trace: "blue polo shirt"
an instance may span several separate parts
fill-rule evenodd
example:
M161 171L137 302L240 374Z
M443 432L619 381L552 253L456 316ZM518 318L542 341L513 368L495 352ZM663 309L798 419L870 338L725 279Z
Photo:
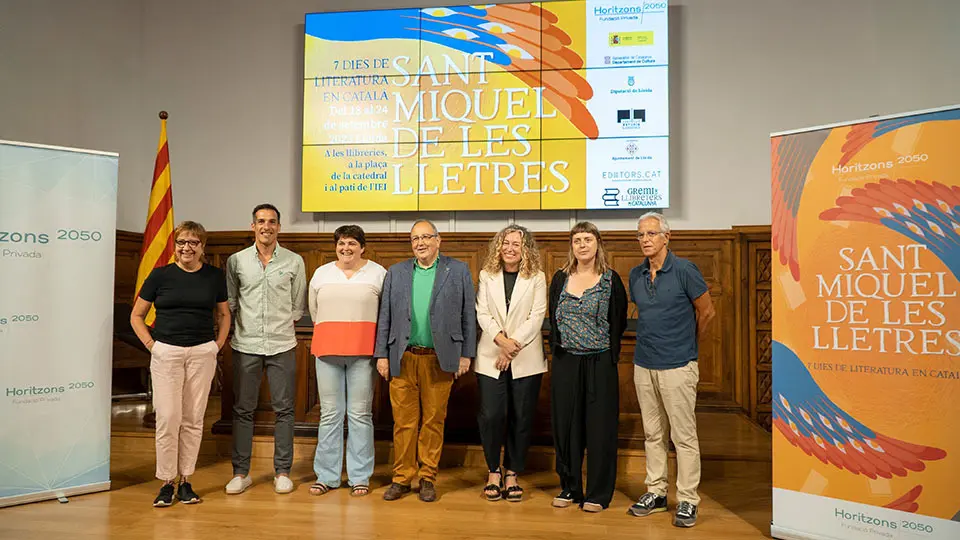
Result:
M629 278L631 301L637 305L638 316L636 332L637 338L634 360L635 364L648 369L671 369L681 367L698 358L698 347L696 327L696 314L693 301L709 290L696 264L668 252L662 268L656 274L654 281L650 281L650 267L648 259L631 270Z

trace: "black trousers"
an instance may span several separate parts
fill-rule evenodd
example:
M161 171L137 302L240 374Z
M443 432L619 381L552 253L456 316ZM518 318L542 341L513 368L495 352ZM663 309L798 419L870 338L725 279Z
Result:
M496 379L477 373L477 378L480 400L478 419L479 430L488 470L492 472L499 470L501 449L503 447L503 468L522 474L525 469L526 459L531 440L533 419L536 409L542 378L542 373L514 380L509 369L500 373L500 377Z
M616 481L619 402L619 382L617 366L609 350L601 353L580 355L563 352L555 355L552 361L551 384L551 410L556 460L556 470L559 476L562 490L569 490L576 500L597 503L607 508L612 498ZM582 483L582 465L585 449L588 455L586 493Z

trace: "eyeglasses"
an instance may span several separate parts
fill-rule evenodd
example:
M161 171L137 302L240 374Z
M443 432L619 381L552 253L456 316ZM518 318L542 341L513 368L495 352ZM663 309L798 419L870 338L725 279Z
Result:
M197 240L187 240L179 239L174 242L179 247L183 247L188 245L192 248L196 248L201 245L201 241Z
M664 234L660 231L647 231L646 233L642 232L638 232L637 236L636 236L638 240L643 240L645 237L651 239L655 238L659 235Z
M411 236L410 238L412 245L420 242L426 242L431 239L435 238L439 236L438 234L425 234L418 236Z

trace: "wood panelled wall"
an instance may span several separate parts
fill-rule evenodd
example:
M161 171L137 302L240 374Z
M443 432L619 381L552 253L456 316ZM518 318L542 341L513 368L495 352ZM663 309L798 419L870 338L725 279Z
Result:
M740 255L738 264L741 281L738 293L742 306L741 343L744 348L741 352L746 375L750 378L745 383L749 393L745 413L769 431L772 425L771 393L772 389L772 296L771 284L772 262L770 227L755 227L741 231L738 239Z
M675 253L696 263L704 275L718 313L701 347L698 408L743 413L770 429L770 227L740 227L729 230L707 231L674 231L669 246ZM633 387L632 362L635 340L632 326L624 340L620 363L621 443L631 446L642 440L639 407ZM309 354L310 327L298 328L299 379L297 421L299 433L313 432L319 417L314 365ZM471 376L458 379L451 397L447 437L458 441L476 438L475 417L477 398L475 379ZM117 238L115 294L117 303L130 303L133 296L142 235L119 230ZM316 268L336 258L331 234L281 233L280 244L304 256L308 281ZM444 233L440 251L468 263L477 278L492 233ZM627 283L630 270L644 260L632 230L604 233L604 241L611 264ZM367 234L366 256L386 267L412 256L407 234ZM206 250L208 263L223 268L229 255L252 244L252 232L210 232ZM535 233L542 252L547 280L566 260L568 249L567 233ZM386 384L378 384L374 421L379 435L389 437L392 423ZM216 427L222 431L229 429L231 392L229 386L231 363L228 350L220 357L223 380L223 417ZM549 438L549 375L545 376L541 393L535 435L541 442ZM261 395L263 406L257 417L262 432L272 425L266 384ZM128 345L115 344L115 366L131 364L125 359L134 353Z

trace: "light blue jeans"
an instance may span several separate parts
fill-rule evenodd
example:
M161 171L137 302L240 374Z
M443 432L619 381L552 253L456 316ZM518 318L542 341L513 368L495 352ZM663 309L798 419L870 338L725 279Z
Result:
M323 357L316 359L316 372L321 413L318 431L318 442L315 455L314 468L318 481L332 488L340 487L343 464L343 426L345 413L348 423L346 450L346 462L349 485L368 485L374 469L374 429L372 419L372 404L375 381L375 370L372 357Z

